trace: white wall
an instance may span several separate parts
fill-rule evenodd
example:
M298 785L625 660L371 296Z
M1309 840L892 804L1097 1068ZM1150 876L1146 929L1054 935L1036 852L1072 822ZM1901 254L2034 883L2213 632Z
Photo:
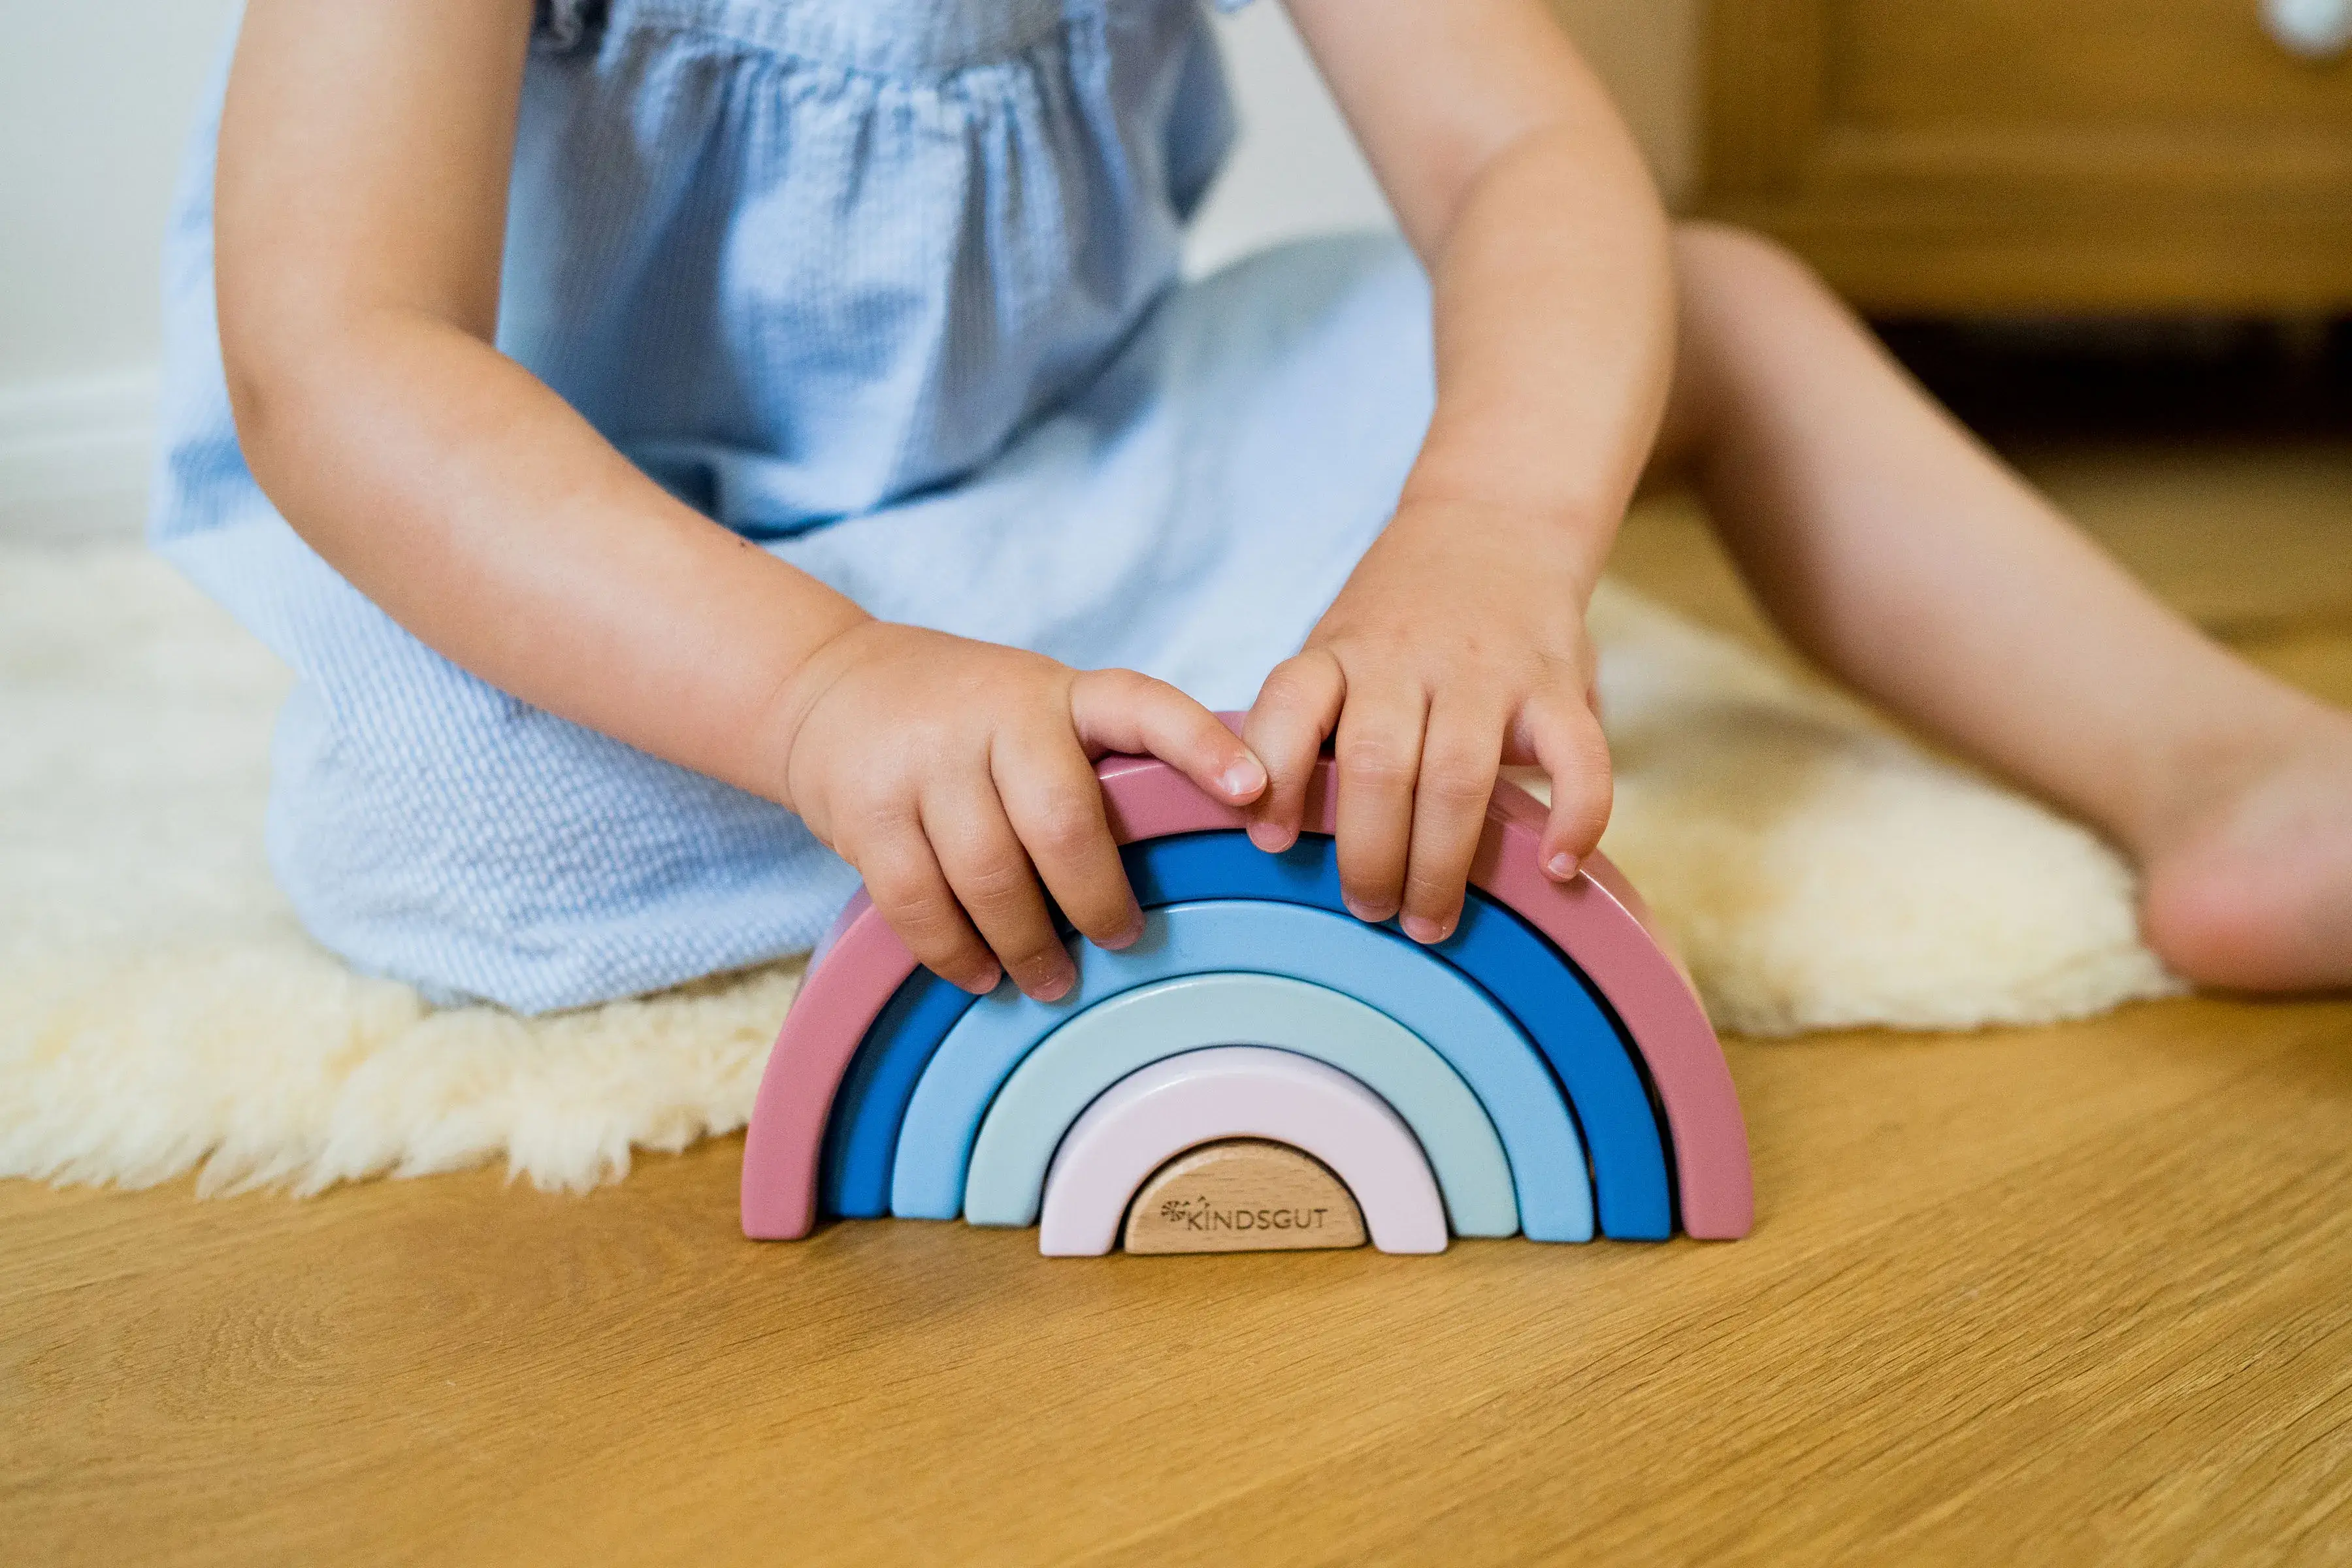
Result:
M122 525L139 511L160 324L155 260L185 132L238 0L0 0L0 533ZM1203 270L1273 239L1389 222L1386 205L1278 5L1259 3L1221 21L1244 133L1238 153L1202 215L1188 250L1188 266ZM1671 187L1687 174L1690 63L1696 0L1558 0L1602 70L1625 92L1628 112Z
M1260 2L1219 19L1241 133L1234 153L1200 213L1188 237L1186 267L1196 275L1273 242L1320 232L1393 226L1386 201L1281 5Z
M0 385L142 367L154 357L158 316L153 263L182 139L233 10L233 0L104 0L101 4L0 0L0 145L9 149L0 172Z
M93 491L116 510L140 482L160 326L156 259L183 138L235 9L232 0L0 0L0 527L30 513L79 511Z

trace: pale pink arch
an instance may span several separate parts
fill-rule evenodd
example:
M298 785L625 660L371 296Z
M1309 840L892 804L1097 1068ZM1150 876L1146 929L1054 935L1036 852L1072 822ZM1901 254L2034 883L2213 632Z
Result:
M1687 981L1644 924L1642 902L1615 868L1597 853L1570 883L1554 883L1538 868L1538 848L1547 808L1527 792L1505 781L1496 789L1472 874L1473 883L1535 925L1580 967L1614 1009L1633 1041L1664 1108L1676 1172L1679 1219L1685 1234L1702 1239L1737 1239L1753 1226L1754 1199L1745 1122L1720 1045ZM785 1021L765 1070L747 1136L741 1185L741 1220L746 1236L768 1240L803 1237L815 1225L822 1143L833 1098L856 1047L882 1008L918 966L914 958L861 892L836 924L822 964L814 966ZM1192 832L1241 829L1246 819L1156 759L1117 756L1097 764L1111 826L1121 844ZM1328 835L1336 826L1332 764L1327 757L1318 765L1307 800L1307 830Z
M1210 1047L1161 1059L1124 1077L1095 1100L1069 1127L1046 1174L1040 1216L1039 1250L1046 1256L1101 1256L1112 1249L1134 1193L1166 1162L1201 1144L1232 1136L1270 1139L1312 1154L1337 1173L1357 1201L1375 1247L1391 1254L1445 1251L1450 1235L1443 1199L1423 1148L1395 1110L1359 1080L1320 1061L1283 1050L1246 1046Z

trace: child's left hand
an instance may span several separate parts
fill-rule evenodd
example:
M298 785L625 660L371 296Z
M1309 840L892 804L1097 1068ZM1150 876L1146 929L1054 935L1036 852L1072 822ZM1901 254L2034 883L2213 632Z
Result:
M1345 900L1358 917L1374 922L1400 914L1407 935L1425 943L1453 932L1500 765L1541 765L1551 776L1553 804L1538 853L1546 873L1564 881L1597 846L1612 799L1608 752L1593 707L1594 658L1583 615L1593 584L1578 578L1561 523L1545 515L1478 502L1422 500L1402 505L1295 658L1275 668L1247 717L1243 738L1269 771L1272 784L1252 810L1251 839L1265 850L1285 849L1300 833L1307 785L1324 741L1337 730L1338 854Z

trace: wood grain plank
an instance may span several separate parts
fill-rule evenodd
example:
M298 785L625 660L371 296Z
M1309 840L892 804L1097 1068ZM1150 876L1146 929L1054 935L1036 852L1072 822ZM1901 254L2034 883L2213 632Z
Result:
M2315 1041L2220 1091L1853 1237L1847 1268L1783 1272L1740 1293L1737 1316L1703 1358L1681 1354L1681 1337L1629 1346L1570 1379L1531 1378L1504 1396L1468 1402L1403 1442L1374 1441L1328 1463L1385 1505L1376 1524L1318 1516L1308 1552L1290 1499L1331 1490L1331 1473L1292 1476L1140 1543L1136 1560L1197 1562L1269 1539L1286 1561L1428 1561L1472 1521L1503 1557L1577 1552L1670 1561L1936 1559L2089 1561L2127 1540L2143 1561L2268 1552L2323 1538L2336 1550L2352 1546L2352 1305L2339 1289L2352 1225L2336 1196L2352 1171L2352 1073L2340 1038ZM2148 1217L2124 1231L2067 1222L2129 1204ZM1702 1427L1649 1415L1713 1405ZM2249 1118L2276 1136L2252 1146L2234 1132Z
M2352 1005L2265 1008L2193 1001L2137 1010L2095 1026L1889 1045L1871 1036L1737 1050L1769 1205L1756 1238L1735 1246L1548 1247L1469 1243L1433 1261L1346 1253L1049 1265L1026 1236L910 1224L836 1227L804 1247L743 1244L728 1225L734 1145L711 1145L583 1201L509 1192L487 1176L360 1189L306 1205L341 1220L332 1234L182 1255L164 1224L140 1278L56 1279L17 1301L5 1363L11 1406L43 1414L12 1446L0 1519L35 1541L41 1517L105 1523L110 1542L195 1561L248 1559L257 1539L299 1553L337 1553L355 1513L375 1521L391 1552L535 1558L572 1542L629 1541L666 1555L729 1555L763 1475L789 1472L793 1494L825 1499L822 1519L793 1517L792 1539L813 1558L880 1561L920 1538L961 1560L1017 1562L1085 1553L1126 1535L1179 1555L1167 1520L1248 1515L1253 1496L1325 1496L1318 1531L1364 1510L1393 1530L1421 1500L1339 1480L1336 1466L1518 1464L1502 1412L1553 1402L1549 1445L1570 1409L1642 1404L1710 1452L1803 1390L1811 1368L1895 1341L1912 1376L1934 1377L1954 1290L1991 1288L2064 1328L2055 1300L1996 1261L2014 1252L2072 1289L2129 1299L2186 1224L2217 1258L2242 1246L2291 1247L2278 1219L2309 1205L2301 1155L2213 1173L2227 1197L2187 1204L2170 1146L2342 1147ZM1678 1474L1652 1446L1607 1423L1576 1459L1626 1508L1625 1477ZM175 1197L16 1194L11 1222L96 1204L184 1215ZM1594 1522L1595 1496L1576 1487L1528 1517ZM2345 1238L2324 1226L2294 1244L2342 1264ZM1769 1491L1742 1508L1726 1491L1718 1516L1756 1530ZM214 1205L265 1222L283 1199ZM1656 1535L1659 1520L1633 1508L1625 1539ZM1821 1421L1861 1421L1862 1406L1832 1405ZM2085 1235L2128 1240L2070 1254ZM1793 1461L1768 1447L1762 1475Z
M2167 0L2159 9L2142 0L2077 0L2061 8L2038 0L1944 0L1929 8L1904 0L1837 0L1834 32L1840 117L1875 126L2136 123L2168 129L2184 137L2245 121L2352 132L2352 69L2328 68L2290 55L2267 36L2257 7L2242 0Z
M1705 73L1706 165L1693 205L1704 215L1759 228L1789 243L1858 305L1882 312L2085 310L2325 311L2352 308L2352 67L2299 60L2265 37L2253 0L2095 0L2058 7L2039 0L1717 0L1711 8Z

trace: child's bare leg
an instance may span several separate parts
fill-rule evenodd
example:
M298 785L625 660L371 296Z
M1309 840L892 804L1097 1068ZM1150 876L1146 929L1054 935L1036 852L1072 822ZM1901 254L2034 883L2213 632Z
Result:
M2177 970L2201 982L2252 989L2352 985L2352 720L2241 661L2157 601L1922 394L1800 263L1766 241L1733 231L1693 225L1678 233L1683 341L1661 457L1691 473L1748 584L1794 642L1824 667L1907 720L2095 824L2137 858L2145 870L2144 924L2151 943Z

